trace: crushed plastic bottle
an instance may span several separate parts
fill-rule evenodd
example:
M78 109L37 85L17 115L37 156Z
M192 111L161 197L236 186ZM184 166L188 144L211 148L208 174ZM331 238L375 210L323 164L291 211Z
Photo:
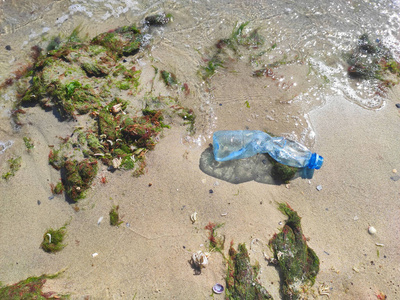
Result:
M267 153L278 162L290 166L299 168L320 169L323 163L323 158L317 154L312 152L301 144L295 141L289 140L283 137L272 137L268 134L262 131L256 130L240 130L236 131L218 131L213 134L213 148L215 160L222 162L237 159L247 158L255 155L258 153Z

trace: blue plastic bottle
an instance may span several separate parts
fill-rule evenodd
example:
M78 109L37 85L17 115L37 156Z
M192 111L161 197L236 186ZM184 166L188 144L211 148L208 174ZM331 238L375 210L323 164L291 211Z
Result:
M234 159L239 159L253 156L258 153L267 153L277 161L283 164L299 168L320 169L323 163L323 158L317 154L312 152L304 146L295 141L289 140L283 137L272 137L263 131L240 130L236 131L218 131L213 134L213 148L215 160L220 161L228 161Z

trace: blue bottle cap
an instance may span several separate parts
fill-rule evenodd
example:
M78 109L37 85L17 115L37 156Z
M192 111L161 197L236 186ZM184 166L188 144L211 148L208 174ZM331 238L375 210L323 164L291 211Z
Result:
M310 169L320 169L323 163L323 157L318 155L317 153L313 153L311 157L307 166Z

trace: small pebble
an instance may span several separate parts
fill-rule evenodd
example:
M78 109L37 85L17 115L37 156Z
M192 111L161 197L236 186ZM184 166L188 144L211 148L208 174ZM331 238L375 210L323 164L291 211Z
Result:
M393 173L397 173L397 169L393 169L392 171Z
M396 106L398 108L400 108L400 103L397 103Z
M213 192L212 188L211 190L210 188L209 193L212 194Z
M357 221L359 218L360 217L356 216L352 219L355 221Z
M47 198L50 200L54 199L54 195L52 195Z
M5 49L9 51L12 50L11 46L10 45L6 45L5 48Z
M130 223L126 223L126 227L130 228L128 227L130 227Z
M39 200L37 200L37 204L40 205L41 203L41 201Z
M390 179L394 181L398 181L400 178L400 176L398 175L393 175L395 176L391 176Z
M374 234L378 231L372 226L369 226L368 229L369 234L373 235Z
M323 190L322 189L322 185L319 185L315 188L319 191Z

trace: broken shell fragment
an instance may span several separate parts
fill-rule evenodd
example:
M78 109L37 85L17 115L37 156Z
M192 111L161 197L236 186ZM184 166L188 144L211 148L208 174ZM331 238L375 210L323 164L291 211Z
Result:
M192 223L192 224L196 222L197 220L197 212L194 212L190 217L190 219Z
M372 226L369 226L368 229L369 234L374 235L372 234L376 234L377 230Z
M201 251L197 251L199 252L193 253L192 258L193 262L196 266L200 268L204 268L208 263L208 257L211 255L207 252L204 252L204 253Z
M118 169L120 166L122 162L122 158L114 158L112 161L112 162L114 169Z
M122 110L122 103L118 103L120 104L117 104L113 106L112 107L112 113L115 114Z

